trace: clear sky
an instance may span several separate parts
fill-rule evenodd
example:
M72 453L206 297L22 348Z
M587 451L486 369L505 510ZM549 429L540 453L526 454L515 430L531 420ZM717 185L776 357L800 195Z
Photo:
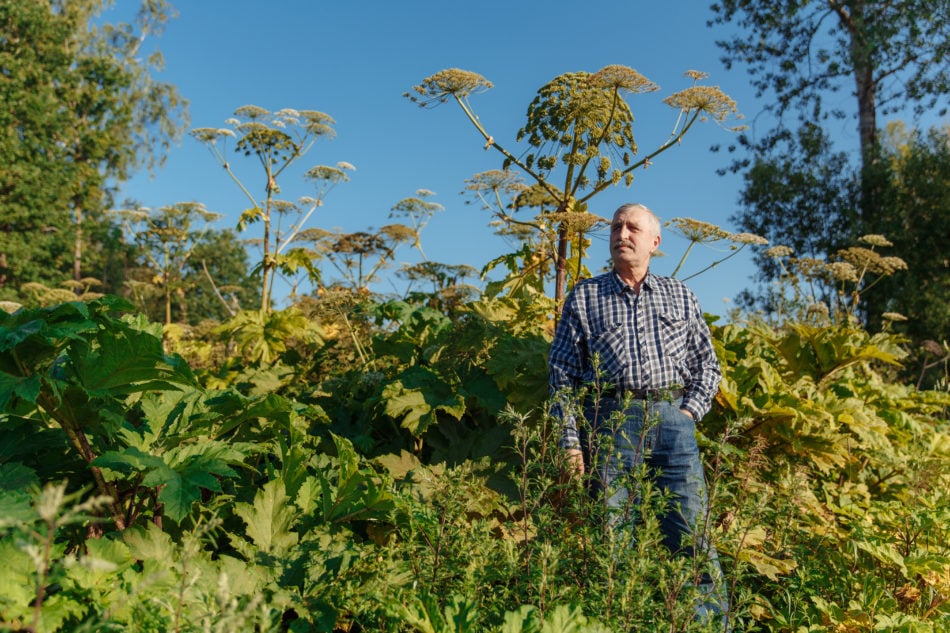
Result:
M252 104L274 111L284 108L320 110L335 118L336 138L319 141L304 161L303 167L347 161L356 167L349 181L333 190L307 226L354 231L387 225L390 207L422 188L437 193L432 200L445 207L422 232L422 243L429 260L479 267L511 249L486 226L490 218L460 194L468 177L503 165L500 152L483 150L484 142L454 102L424 111L402 95L439 69L460 68L479 73L494 84L493 89L470 100L490 135L510 149L518 149L514 138L538 89L557 75L572 71L595 72L610 63L632 67L660 86L660 92L633 96L634 130L642 155L666 141L678 114L661 99L690 85L683 72L693 69L709 73L706 84L719 86L734 99L750 124L761 110L741 68L725 72L714 41L728 34L705 25L711 14L706 2L689 0L565 1L487 0L464 2L421 0L348 2L315 0L176 0L177 17L156 42L165 56L165 69L157 78L175 85L190 102L190 127L222 127L237 107ZM727 218L735 212L742 179L714 173L729 162L729 153L711 153L711 145L729 146L735 135L712 122L695 125L680 146L661 154L649 168L638 172L632 186L609 189L592 199L591 211L608 217L623 202L643 202L664 219L687 216L736 231ZM169 155L166 165L152 179L143 174L125 185L122 195L153 209L178 202L197 201L225 216L218 228L233 227L248 202L202 144L188 136ZM706 311L724 315L730 299L751 283L752 260L741 255L689 282ZM661 248L669 256L654 260L653 271L669 275L686 245L667 230ZM235 154L231 164L256 194L264 194L259 167ZM696 249L679 276L684 277L726 254L725 249ZM596 272L608 256L604 232L596 236L588 265ZM311 193L303 180L282 179L282 197L292 199ZM399 252L401 262L419 261L408 245Z

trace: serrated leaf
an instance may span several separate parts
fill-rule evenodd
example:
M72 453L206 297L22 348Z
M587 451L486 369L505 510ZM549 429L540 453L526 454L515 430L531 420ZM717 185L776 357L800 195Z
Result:
M0 490L2 490L25 493L28 488L32 486L39 487L40 481L35 470L23 464L16 462L0 464ZM0 512L0 518L4 514Z
M509 611L504 614L504 622L498 633L539 633L539 619L537 608L531 605L521 605L519 609L515 611Z
M150 334L138 331L118 322L112 322L108 332L97 337L97 346L88 350L71 354L71 359L78 378L85 388L91 393L107 393L118 395L153 389L174 388L175 384L193 385L194 379L186 365L175 359L164 354L161 340Z
M29 525L40 517L33 507L32 500L29 494L24 490L2 490L0 494L0 528L5 528L15 526L19 524Z
M466 410L463 396L431 369L415 365L402 373L398 379L384 387L380 396L385 414L399 421L400 425L415 435L421 435L429 425L437 421L437 413L441 411L457 419L461 418Z
M787 574L796 569L798 565L796 561L792 559L777 559L757 550L749 549L744 549L739 554L738 559L747 562L753 566L757 572L767 577L772 580L778 580L779 575Z
M394 479L398 480L404 478L410 472L421 467L423 462L415 455L403 449L398 454L388 453L374 458L375 462L383 466L390 474Z
M35 566L29 554L16 546L9 540L0 541L0 558L3 562L0 566L0 585L3 589L3 600L2 600L4 619L10 621L20 615L25 615L33 612L30 603L35 597Z
M297 516L285 492L283 483L278 480L270 480L256 494L253 504L237 503L234 509L235 513L244 520L247 526L246 534L261 551L269 555L279 556L284 554L298 542L298 535L290 530Z
M149 522L144 528L134 527L124 530L121 535L122 541L128 546L130 556L136 560L149 561L149 560L161 562L167 565L176 560L176 548L171 536L155 525Z
M39 375L35 375L24 377L13 376L4 372L0 372L0 410L5 410L13 398L17 397L30 403L35 403L41 391L42 383L41 379Z
M902 575L906 578L908 574L904 559L894 544L885 542L875 543L862 540L858 540L855 544L861 550L869 554L878 561L886 565L892 565L900 569Z
M130 446L118 451L107 451L92 461L91 465L116 471L120 473L128 474L136 472L144 472L162 468L167 466L161 457L146 453L135 447Z
M185 470L179 472L169 467L165 466L150 472L143 480L143 484L149 486L162 486L157 499L163 504L164 514L175 522L179 522L190 513L192 505L201 498L201 488L219 490L219 484L212 476L199 470Z

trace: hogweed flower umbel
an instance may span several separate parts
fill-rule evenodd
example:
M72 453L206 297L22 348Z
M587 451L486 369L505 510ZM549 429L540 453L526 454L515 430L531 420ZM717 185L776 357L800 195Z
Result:
M486 91L492 88L493 84L482 76L476 73L456 68L441 71L423 80L421 84L414 86L413 89L418 96L406 92L405 96L422 107L433 106L447 101L450 96L459 99L464 99L473 94Z

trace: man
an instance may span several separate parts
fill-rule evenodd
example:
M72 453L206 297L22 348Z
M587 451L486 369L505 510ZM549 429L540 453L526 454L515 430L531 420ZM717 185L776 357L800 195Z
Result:
M707 492L695 434L695 423L708 411L722 375L708 329L694 294L680 280L650 274L649 262L661 241L660 221L652 211L640 204L625 204L615 211L610 228L611 272L577 283L565 303L550 352L549 381L555 400L554 413L564 421L560 443L574 472L584 474L586 457L595 489L607 495L607 504L614 512L614 525L623 524L618 518L638 493L622 485L637 467L645 462L659 485L671 494L673 502L661 519L665 543L674 553L695 556L707 571L699 585L705 597L697 605L697 616L705 620L712 614L728 611L726 599L716 595L721 572L715 548L705 540ZM584 423L579 425L569 406L570 396L585 386L588 394L583 403Z

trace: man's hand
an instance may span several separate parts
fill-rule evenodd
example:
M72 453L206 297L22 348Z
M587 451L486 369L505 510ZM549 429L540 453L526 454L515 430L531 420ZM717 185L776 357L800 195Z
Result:
M695 420L694 416L689 410L682 408L679 410L686 415L691 419Z
M583 475L585 471L583 456L583 452L579 449L575 448L565 450L567 466L571 474Z

